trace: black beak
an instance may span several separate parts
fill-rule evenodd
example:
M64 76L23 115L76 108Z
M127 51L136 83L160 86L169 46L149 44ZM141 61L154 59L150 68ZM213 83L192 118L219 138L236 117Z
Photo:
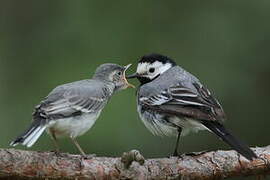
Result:
M140 76L136 73L126 76L127 79L138 78Z

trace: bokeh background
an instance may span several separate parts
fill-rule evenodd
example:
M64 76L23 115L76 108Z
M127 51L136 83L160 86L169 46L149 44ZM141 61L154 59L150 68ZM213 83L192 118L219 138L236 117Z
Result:
M270 88L270 1L265 0L257 1L238 0L216 1L207 0L203 1L106 1L102 0L90 1L15 1L11 0L0 2L0 116L0 148L8 148L10 141L27 128L31 119L32 110L55 86L77 80L90 78L98 65L109 62L117 63L123 65L130 63L134 64L130 71L135 71L137 62L140 56L153 52L165 54L175 59L177 63L200 78L221 102L228 117L226 124L236 135L252 146L264 146L270 144L269 136L270 124L269 116ZM78 140L87 153L96 153L99 156L119 156L124 151L138 149L147 157L164 157L169 155L173 150L175 138L162 138L153 136L144 126L136 113L135 89L129 89L115 95L111 100L92 129ZM201 132L182 138L180 148L182 152L223 149L230 149L209 132ZM53 148L50 137L44 134L31 150L48 151ZM62 151L73 153L78 153L73 144L66 138L60 141ZM137 85L137 81L131 81ZM20 146L17 148L26 149Z

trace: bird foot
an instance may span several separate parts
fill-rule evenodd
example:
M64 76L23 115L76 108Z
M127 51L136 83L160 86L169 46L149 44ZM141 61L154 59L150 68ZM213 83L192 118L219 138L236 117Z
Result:
M69 156L69 154L67 153L62 153L58 151L50 151L52 152L56 155L55 156L64 158Z
M180 155L176 150L174 153L166 157L169 157L167 158L176 157L181 157L181 153Z
M61 154L59 150L51 150L50 152L54 153L56 156L61 156Z
M81 155L81 159L84 160L91 159L97 156L95 155L97 154L83 154L85 155Z
M210 152L210 150L204 150L206 151L196 152L191 152L185 153L182 155L189 156L198 156L208 152Z
M178 157L178 158L182 156L198 156L203 154L207 152L211 152L208 150L204 150L206 151L196 152L191 152L180 154L177 152L176 151L170 156L168 158L174 157Z

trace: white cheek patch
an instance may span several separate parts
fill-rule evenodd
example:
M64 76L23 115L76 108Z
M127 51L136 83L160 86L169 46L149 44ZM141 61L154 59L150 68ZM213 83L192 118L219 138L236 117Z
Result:
M161 62L157 61L153 63L150 63L152 64L145 62L143 63L139 63L137 67L137 73L144 76L145 77L147 77L151 79L155 78L156 76L163 73L172 67L173 66L169 63L164 64ZM149 68L155 68L155 72L153 73L149 73Z
M137 72L138 74L142 74L146 73L148 69L147 69L149 65L149 63L145 63L147 62L143 63L139 63L137 67Z

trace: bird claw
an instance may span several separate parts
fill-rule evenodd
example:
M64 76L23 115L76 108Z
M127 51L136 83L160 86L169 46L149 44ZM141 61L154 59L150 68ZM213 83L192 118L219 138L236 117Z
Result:
M97 156L95 155L97 154L89 154L85 155L81 155L81 159L84 160L91 159Z
M51 150L53 151L49 151L55 154L55 156L60 157L65 157L68 155L64 153L62 153L58 150Z
M203 154L207 152L211 152L208 150L204 150L206 151L196 152L191 152L180 154L177 152L175 152L170 156L167 158L178 157L179 158L183 156L198 156Z
M198 156L208 152L210 152L210 150L207 150L199 152L193 152L185 153L182 155L189 156Z

